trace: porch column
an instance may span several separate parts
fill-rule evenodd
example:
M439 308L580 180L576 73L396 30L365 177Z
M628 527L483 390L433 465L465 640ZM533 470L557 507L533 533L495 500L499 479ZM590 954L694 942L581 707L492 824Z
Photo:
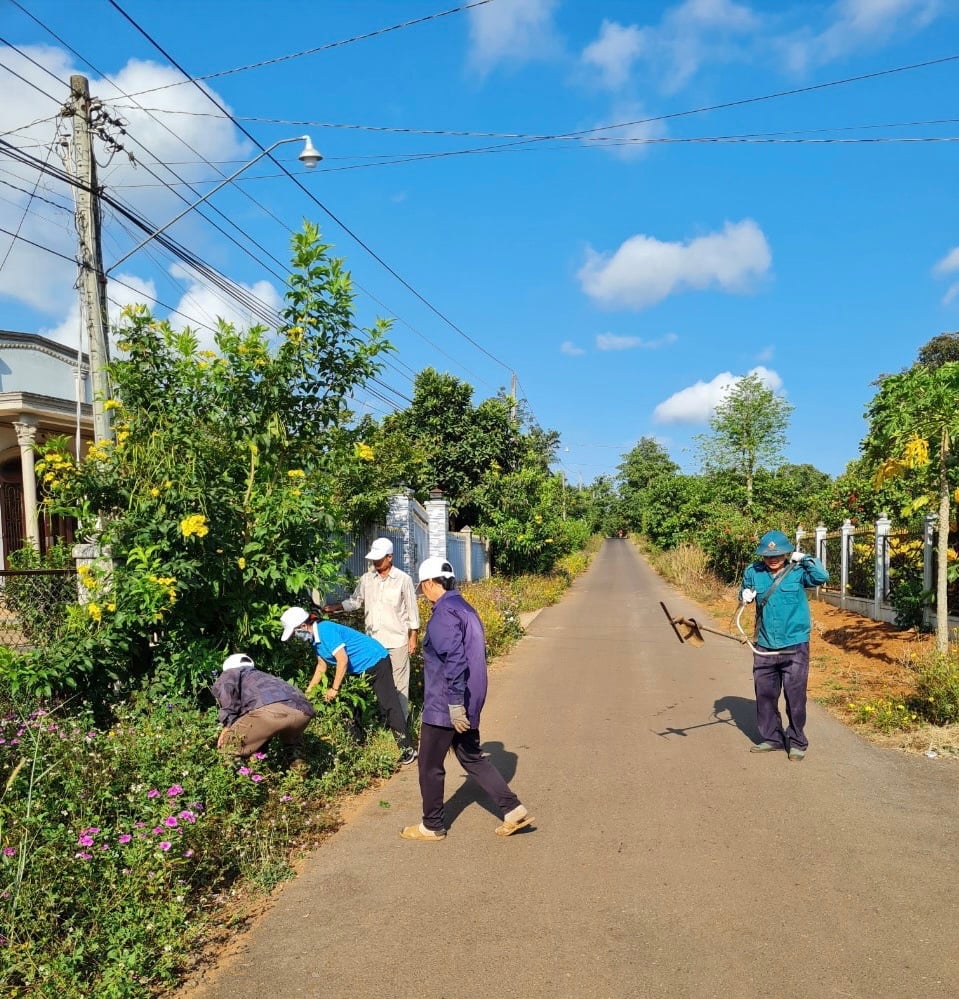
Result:
M39 550L40 543L38 521L38 511L34 448L37 432L37 418L27 415L21 415L20 420L13 423L20 448L26 538Z

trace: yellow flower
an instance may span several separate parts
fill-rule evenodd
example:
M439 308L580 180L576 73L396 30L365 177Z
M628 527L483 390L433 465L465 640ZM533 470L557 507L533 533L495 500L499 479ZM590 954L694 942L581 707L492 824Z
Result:
M160 490L156 487L152 487L149 492L150 496L155 498L160 496Z
M184 537L188 537L192 536L203 537L209 533L205 515L199 514L192 514L181 520L180 526L181 532Z
M108 399L104 401L103 408L105 412L120 408L120 402L115 399Z
M236 559L239 569L244 570L246 567L246 561L244 557L240 557Z
M360 460L370 462L375 461L375 454L372 447L364 443L358 442L355 446L355 456Z
M106 606L107 611L112 613L116 611L116 604L114 603L108 603Z
M93 602L87 603L87 611L92 620L96 622L100 622L102 618L102 609L99 604Z
M300 479L305 478L305 472L300 469L292 469L287 472L287 476L292 479Z

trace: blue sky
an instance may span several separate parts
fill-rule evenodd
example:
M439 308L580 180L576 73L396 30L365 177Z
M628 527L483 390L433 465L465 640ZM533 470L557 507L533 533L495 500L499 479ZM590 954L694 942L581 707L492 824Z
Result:
M838 0L828 3L697 0L668 4L599 0L495 0L442 16L457 0L354 0L322 3L116 0L89 0L83 19L63 0L6 0L0 8L1 138L41 159L56 157L57 111L71 73L83 73L112 115L127 122L119 154L99 147L100 182L158 228L259 152L236 121L263 146L308 132L325 160L305 173L290 142L275 152L312 197L264 158L169 230L178 241L275 309L291 230L314 218L355 276L358 321L393 315L395 352L377 394L359 397L377 416L411 396L411 374L429 364L472 382L479 400L509 385L513 372L537 422L562 435L561 466L573 483L611 472L641 436L655 436L689 472L699 468L693 439L732 380L755 370L793 405L786 459L838 474L857 454L875 378L909 365L930 337L959 328L959 199L956 195L959 73L959 5L953 0ZM76 345L79 327L71 262L74 246L69 190L60 183L37 173L12 161L0 146L0 225L45 249L0 234L0 327L39 332ZM185 314L201 329L219 314L243 323L249 316L154 244L121 264L109 293L117 304L145 296ZM103 222L106 267L138 242L110 211ZM183 76L131 21L196 78L234 115L234 122ZM242 249L209 224L210 216L233 235Z

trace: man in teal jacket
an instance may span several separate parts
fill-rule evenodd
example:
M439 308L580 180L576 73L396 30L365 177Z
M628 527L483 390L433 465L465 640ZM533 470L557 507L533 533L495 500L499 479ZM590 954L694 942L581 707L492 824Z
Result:
M751 747L751 752L761 753L788 749L788 759L797 763L804 759L808 746L805 731L811 620L806 588L820 586L828 580L828 572L818 559L797 551L782 531L768 531L760 540L756 553L758 560L745 569L739 597L744 604L756 603L756 634L753 669L760 743ZM784 694L789 727L784 733L778 705L780 693Z

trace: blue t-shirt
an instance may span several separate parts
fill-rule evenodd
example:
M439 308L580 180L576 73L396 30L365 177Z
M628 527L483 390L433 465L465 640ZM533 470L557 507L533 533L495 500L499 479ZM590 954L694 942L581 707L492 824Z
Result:
M350 627L335 622L323 620L317 623L314 628L314 648L318 657L332 665L336 663L335 652L343 647L348 659L347 672L354 675L368 671L389 654L387 650L379 641Z

